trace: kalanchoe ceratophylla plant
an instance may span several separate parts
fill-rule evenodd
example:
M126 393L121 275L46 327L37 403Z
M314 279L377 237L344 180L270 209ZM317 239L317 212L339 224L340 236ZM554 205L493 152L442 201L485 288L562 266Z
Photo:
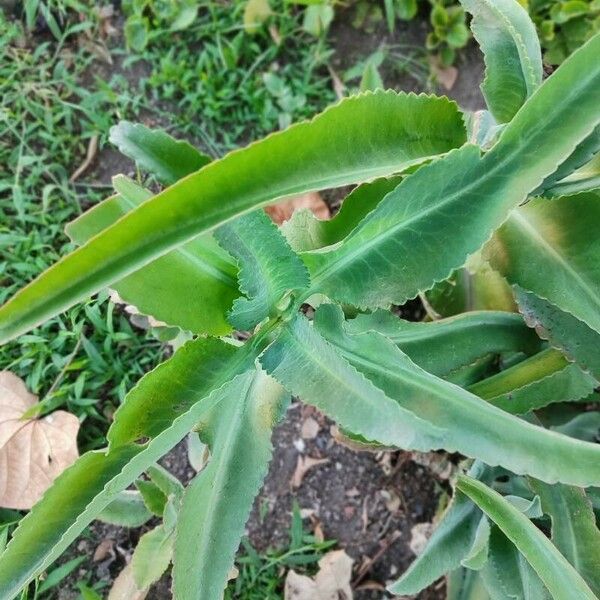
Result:
M596 265L600 248L593 230L600 217L596 153L600 147L600 36L592 37L543 83L539 42L527 14L515 0L463 0L487 63L483 90L489 110L469 116L446 98L389 92L369 93L348 98L314 118L212 162L185 142L122 122L111 135L121 150L167 187L156 195L123 176L115 177L115 194L69 225L68 233L80 246L0 308L0 339L8 341L108 285L127 302L188 337L171 358L143 377L115 414L105 450L86 453L60 477L19 525L0 559L0 598L10 598L46 567L143 472L195 428L211 450L209 463L180 495L173 531L173 592L179 600L220 598L251 506L270 460L271 432L293 394L330 416L355 443L424 451L442 449L463 454L473 461L457 478L454 499L423 554L391 589L398 594L412 594L448 572L452 598L488 597L486 589L512 597L595 598L600 594L599 535L593 510L599 508L600 446L592 442L599 425L599 411L586 411L600 375L600 276ZM515 295L507 310L477 310L434 322L412 323L398 319L387 310L433 288L468 262L461 274L485 287L489 272ZM301 211L279 230L259 208L294 193L357 184L334 219L324 223ZM235 329L252 333L243 344L230 335ZM306 303L317 308L312 321L299 309Z

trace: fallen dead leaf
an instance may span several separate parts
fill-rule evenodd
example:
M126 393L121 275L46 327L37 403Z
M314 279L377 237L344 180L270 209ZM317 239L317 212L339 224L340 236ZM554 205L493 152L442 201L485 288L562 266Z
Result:
M325 220L330 219L330 212L328 207L318 192L310 192L292 197L284 201L271 206L266 207L265 210L274 222L279 225L290 219L294 212L299 209L309 209L318 219Z
M79 419L66 411L57 411L40 419L21 419L25 412L37 404L37 397L29 392L21 379L9 371L0 371L0 463L4 466L0 473L0 506L15 509L29 509L38 501L57 476L78 458L77 435L79 428Z
M102 561L109 556L114 554L114 550L113 548L114 544L114 540L107 538L102 540L98 546L97 546L93 556L93 561L98 562Z
M304 421L301 428L301 434L302 438L307 439L312 439L316 438L319 432L320 427L317 421L311 417L307 417Z
M441 65L440 62L435 59L431 61L431 69L438 83L448 91L452 89L456 82L458 74L457 68L453 66L446 67Z
M329 65L327 65L330 76L331 77L334 91L338 100L340 100L344 98L346 90L346 87L335 70Z
M319 465L330 462L328 459L318 459L308 456L298 456L297 465L291 480L291 486L298 489L301 485L304 477L309 470Z
M108 595L108 600L144 600L148 593L149 589L140 590L137 586L134 579L132 566L130 562L119 574L113 583Z
M319 562L319 570L314 579L299 574L292 570L288 572L285 583L284 600L352 600L353 596L350 584L353 560L342 550L328 552Z
M412 452L411 455L411 460L415 463L429 469L434 475L443 480L449 480L457 469L456 465L450 461L446 455L433 452L426 453Z
M435 528L432 522L425 522L423 523L419 523L411 528L411 539L409 543L409 547L415 556L419 556L424 550Z
M394 514L399 510L401 503L401 499L397 493L393 490L389 489L390 490L380 490L380 493L383 499L387 509L389 513Z
M73 183L75 181L87 170L92 163L97 153L98 147L98 135L93 135L89 140L85 159L82 163L74 172L69 179L69 182Z

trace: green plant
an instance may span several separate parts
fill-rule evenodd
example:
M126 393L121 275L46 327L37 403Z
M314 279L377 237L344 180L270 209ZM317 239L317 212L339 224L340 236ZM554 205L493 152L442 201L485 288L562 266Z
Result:
M578 47L600 30L600 3L596 0L577 0L573 1L553 0L530 0L527 4L528 9L538 29L546 63L553 65L557 65L561 63Z
M183 493L174 539L174 594L179 598L220 598L254 497L260 487L271 453L271 432L293 393L332 417L355 442L424 451L443 449L475 459L468 475L459 474L454 508L464 494L458 517L474 512L477 525L467 563L474 569L497 551L502 561L517 557L524 588L546 589L555 598L594 598L598 573L583 560L599 536L584 489L600 485L600 445L580 440L582 422L561 422L547 405L582 399L580 413L597 385L600 287L596 265L599 248L593 235L600 199L587 164L600 145L600 36L592 37L543 83L540 46L528 15L514 0L464 0L488 66L483 89L490 113L463 115L449 99L381 91L351 97L314 118L212 162L185 142L124 122L111 133L115 144L168 186L156 195L123 176L115 177L115 194L70 224L67 232L79 246L0 308L0 340L9 341L108 285L141 311L192 337L129 392L108 433L108 450L87 452L61 476L19 525L0 559L0 593L8 599L56 559L81 530L141 474L194 428L207 440L212 458ZM522 314L479 310L429 324L404 322L385 310L431 288L478 251L514 288ZM300 211L279 231L258 208L296 193L357 183L334 220L322 222ZM492 489L485 465L527 477L539 501L508 500ZM570 499L564 517L586 535L570 536L571 547L547 539L531 521L542 509L556 525L562 490ZM462 560L454 533L434 570L440 576ZM300 310L306 303L318 308L312 322ZM233 330L251 333L244 343L231 334ZM572 195L555 198L566 185Z
M200 3L196 0L129 0L123 3L123 9L127 16L124 26L124 33L128 46L136 51L142 51L156 37L168 32L172 33L186 29L193 23L196 18Z

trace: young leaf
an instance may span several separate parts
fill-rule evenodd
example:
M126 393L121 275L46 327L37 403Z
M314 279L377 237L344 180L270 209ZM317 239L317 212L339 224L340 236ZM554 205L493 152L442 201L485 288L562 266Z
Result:
M392 593L399 595L405 595L416 594L445 574L459 568L462 560L467 554L475 541L477 529L482 517L481 511L462 492L456 491L451 502L423 551L400 578L387 589ZM487 482L491 470L480 463L475 463L469 472L475 477L483 477Z
M600 357L598 350L600 343L600 335L581 321L570 314L562 311L549 302L523 289L519 286L515 286L515 294L519 308L529 326L534 328L541 338L547 340L556 348L560 349L568 359L574 361L584 370L592 374L595 378L600 380Z
M486 250L492 265L512 283L534 293L581 320L600 333L600 276L597 265L600 255L600 241L593 231L593 225L600 217L600 194L589 193L549 200L541 198L532 201L512 213L507 221L498 231Z
M384 196L395 188L402 181L402 175L393 177L378 179L372 182L363 184L354 189L344 200L338 213L331 220L321 220L315 217L311 211L303 210L295 212L291 219L283 224L281 229L292 248L298 252L314 250L335 244L347 236L372 209L381 201Z
M456 105L446 99L389 92L378 92L349 97L309 122L298 124L215 161L148 200L57 263L0 309L0 343L13 338L106 286L120 279L193 238L251 210L286 197L309 191L352 184L395 173L462 144L465 139L464 125ZM577 114L588 114L581 106Z
M485 78L481 88L489 109L499 123L504 123L510 121L528 98L538 88L542 81L543 71L541 51L536 29L527 12L516 0L460 0L463 7L472 14L471 29L483 52L486 66Z
M131 528L139 527L144 524L152 518L152 514L147 508L143 498L139 491L130 490L126 490L119 493L99 514L97 519L105 523Z
M131 562L134 580L138 589L144 589L148 588L159 579L168 567L171 561L173 554L174 535L172 531L166 531L164 525L160 525L143 534L140 539L134 551Z
M310 282L306 268L298 256L294 253L277 227L262 209L244 216L218 229L215 235L221 246L237 259L240 268L239 281L240 290L248 298L237 298L229 315L229 322L238 330L249 330L269 316L274 314L277 308L286 308L278 305L289 291L306 289Z
M552 524L552 541L565 557L585 580L596 595L600 597L600 531L596 524L596 520L591 503L583 489L576 487L557 484L551 486L537 480L530 480L530 485L535 493L539 494L544 512L550 516Z
M564 402L575 401L589 396L599 384L591 375L584 372L575 364L569 363L561 353L556 350L549 348L503 371L470 386L469 391L512 414L525 414L533 410L541 408L555 402Z
M499 494L482 483L466 475L459 475L457 487L479 506L496 524L524 556L556 600L568 600L574 598L585 600L598 600L584 580L556 548L532 522Z
M211 457L208 464L186 489L177 524L173 575L175 596L181 600L204 599L209 600L221 598L234 557L255 497L266 474L272 451L271 438L272 429L288 403L289 397L280 385L260 370L246 374L240 381L238 391L201 420L198 427L201 436L211 447Z
M159 258L112 285L122 299L142 312L168 324L197 333L222 335L232 330L225 316L235 298L239 296L235 266L228 255L218 245L211 234L200 236ZM151 197L151 193L123 176L117 176L112 180L119 193L95 206L66 226L66 234L80 246Z
M600 482L600 446L571 439L526 422L495 407L467 391L426 372L416 365L387 338L374 332L351 335L344 330L341 311L330 305L323 305L316 311L315 326L343 357L384 393L386 399L393 399L406 411L442 431L441 440L443 448L451 452L458 451L468 456L479 459L490 465L499 465L519 474L538 472L537 478L550 482L559 481L576 485L595 485ZM343 421L338 413L332 417L337 418L342 426L353 432L360 433L352 423ZM355 415L358 410L358 401L351 404ZM313 404L313 398L305 395L304 400ZM369 438L388 443L375 435ZM322 354L315 352L315 361ZM331 364L328 359L322 360L327 365ZM292 391L302 396L302 391Z
M547 590L542 581L514 545L497 526L493 525L490 532L488 556L488 562L480 572L483 580L492 598L499 598L507 600L515 599L522 600L551 600Z
M364 307L381 307L402 303L446 277L450 271L464 264L468 255L476 251L506 219L510 211L522 202L530 191L536 187L600 121L600 65L595 57L600 53L600 35L597 35L568 59L537 91L504 130L499 140L482 159L478 147L468 145L422 167L386 196L349 236L333 248L305 253L303 257L311 273L311 293L322 293L338 301ZM566 89L574 91L565 95Z
M540 340L526 325L522 318L514 313L491 311L475 311L432 322L411 322L400 319L387 311L379 310L371 314L362 314L347 322L348 332L357 334L372 331L379 332L391 340L419 366L437 376L443 376L488 354L516 351L532 354L540 349Z
M167 185L171 185L180 179L200 169L211 161L210 157L200 152L186 141L177 140L162 130L152 130L141 124L134 124L127 121L122 121L117 125L111 128L109 136L110 142L117 146L120 152L135 161L138 168L156 176L159 181Z

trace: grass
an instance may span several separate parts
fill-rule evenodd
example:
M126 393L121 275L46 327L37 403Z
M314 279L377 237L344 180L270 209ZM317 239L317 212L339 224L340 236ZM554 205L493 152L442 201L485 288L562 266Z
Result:
M236 567L238 571L238 576L230 582L225 591L224 600L278 600L282 599L283 584L287 571L293 569L302 575L314 575L317 570L317 563L329 549L337 543L332 540L318 540L303 528L303 523L298 504L294 501L289 538L289 542L286 547L276 550L270 550L262 554L258 553L247 539L242 539L242 548L236 559Z

